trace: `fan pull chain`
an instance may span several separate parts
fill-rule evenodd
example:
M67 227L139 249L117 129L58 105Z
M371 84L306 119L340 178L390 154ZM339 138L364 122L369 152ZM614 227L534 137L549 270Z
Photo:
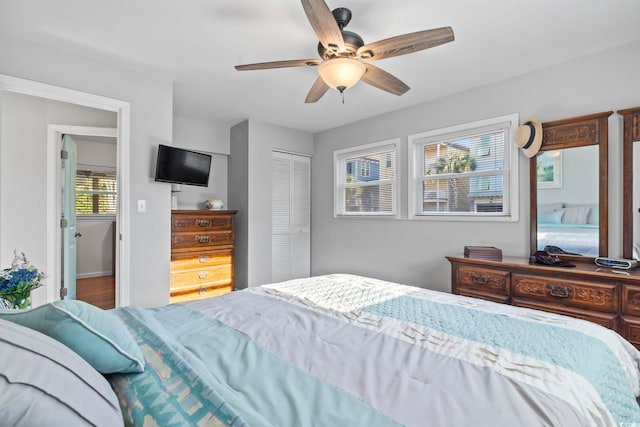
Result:
M342 99L342 104L344 104L344 92L346 89L346 87L344 86L339 86L335 88L340 92Z

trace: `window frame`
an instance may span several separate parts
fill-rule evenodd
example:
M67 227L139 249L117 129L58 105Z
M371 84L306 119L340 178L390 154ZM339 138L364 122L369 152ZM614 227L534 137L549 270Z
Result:
M374 218L381 219L385 218L392 219L399 217L399 205L400 181L399 177L400 171L399 163L400 147L400 138L386 140L352 147L346 149L336 150L333 153L334 179L333 185L334 201L334 218ZM351 183L346 182L346 159L363 156L383 153L393 151L395 156L394 179L379 179L375 181L371 181ZM345 206L346 194L345 196L346 188L362 186L378 186L384 184L391 184L392 188L391 212L347 212ZM356 164L354 169L358 170L358 165Z
M513 135L519 123L519 117L517 113L466 123L414 134L408 136L408 163L409 167L408 182L408 219L416 220L502 222L517 222L519 218L519 153L512 141ZM459 138L471 137L480 133L495 131L504 128L504 167L501 174L496 169L470 172L464 174L469 177L503 175L502 205L507 212L496 213L484 212L423 212L422 207L423 199L422 194L424 175L424 146ZM444 180L459 174L439 174L439 178Z

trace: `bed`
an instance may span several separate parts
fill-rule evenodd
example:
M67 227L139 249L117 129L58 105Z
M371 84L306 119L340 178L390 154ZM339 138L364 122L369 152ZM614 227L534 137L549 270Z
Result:
M122 320L145 361L144 371L104 375L114 390L126 425L171 426L301 427L306 426L609 426L640 425L640 411L636 398L640 393L640 352L614 332L582 320L352 275L334 274L272 284L240 291L215 298L148 309L124 307L107 313Z
M538 250L545 250L545 247L558 248L567 253L577 254L594 257L599 255L599 210L598 205L569 205L565 203L543 203L538 205L538 221L537 234Z
M546 223L540 222L538 225L538 249L542 250L550 246L559 248L568 253L577 254L595 257L599 255L599 226L591 224L564 224Z

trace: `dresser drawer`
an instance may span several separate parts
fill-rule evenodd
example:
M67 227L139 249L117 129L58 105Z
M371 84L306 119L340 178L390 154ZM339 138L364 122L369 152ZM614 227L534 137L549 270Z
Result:
M210 216L194 214L190 215L172 215L172 231L192 231L196 232L201 231L231 231L233 224L233 216Z
M171 270L170 281L170 291L173 293L196 289L203 286L209 286L230 285L233 283L232 268L232 264L216 266L187 270Z
M617 313L619 309L619 287L614 283L610 284L604 283L592 283L574 280L513 273L512 278L512 294L514 298L528 298L575 307L591 309L607 312Z
M635 346L635 347L640 349L640 318L633 318L626 316L622 316L620 324L620 333L624 338Z
M601 313L549 303L535 302L528 300L522 300L518 298L513 298L511 304L514 306L530 308L547 312L559 314L590 321L610 329L617 330L617 314L611 314Z
M456 269L456 283L458 287L464 287L476 290L488 294L497 294L509 296L510 287L509 272L505 271L491 269L472 266L460 265ZM463 290L458 289L458 293L461 293Z
M224 250L204 251L171 254L171 270L174 271L189 269L195 269L212 266L229 264L233 264L233 250L229 249L222 249Z
M622 310L624 314L635 315L640 316L640 286L629 285L625 284L622 290Z
M230 231L222 232L194 232L172 233L171 249L174 250L186 249L187 250L196 251L217 246L232 245L233 241L233 233Z
M223 295L232 291L233 290L231 286L220 286L218 287L200 287L196 289L184 292L171 293L170 298L170 303L182 302L207 298Z

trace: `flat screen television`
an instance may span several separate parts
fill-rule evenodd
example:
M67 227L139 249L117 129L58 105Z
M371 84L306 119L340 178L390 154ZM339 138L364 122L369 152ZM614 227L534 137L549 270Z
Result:
M155 181L200 186L208 186L212 155L159 144L155 176Z

